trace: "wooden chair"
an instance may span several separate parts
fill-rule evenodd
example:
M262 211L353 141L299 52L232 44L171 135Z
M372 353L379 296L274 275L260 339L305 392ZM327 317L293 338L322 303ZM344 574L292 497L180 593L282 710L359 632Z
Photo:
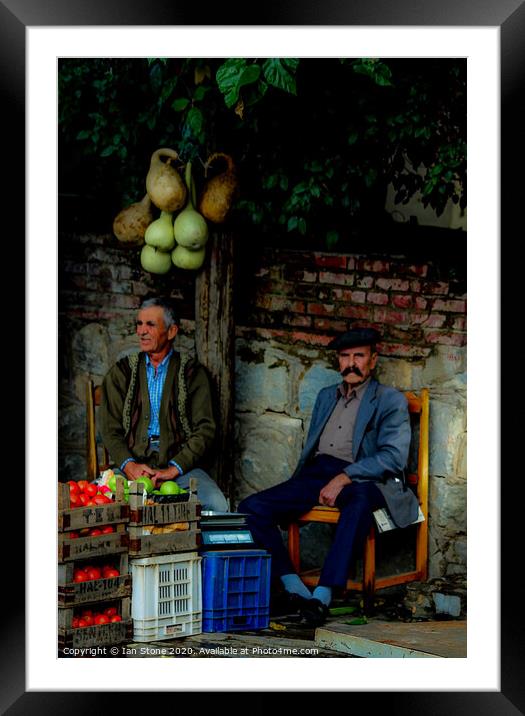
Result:
M87 430L87 477L88 481L92 481L99 476L100 472L110 467L109 453L104 446L100 446L102 454L102 460L99 460L99 447L97 444L97 436L95 418L95 408L101 404L101 389L99 385L95 387L93 381L88 379L86 389L86 408Z
M368 598L374 594L375 590L414 581L425 581L428 573L428 477L429 455L429 392L426 388L421 390L419 396L412 392L405 393L408 401L409 411L419 422L419 434L417 460L417 473L408 475L408 484L415 487L421 510L425 519L415 525L416 541L415 570L381 578L376 578L375 550L376 544L376 528L374 523L365 541L363 561L363 581L347 580L346 589L362 591ZM306 585L311 587L318 585L320 569L300 572L300 555L299 526L311 522L335 524L339 521L339 509L317 505L288 526L288 549L294 567Z

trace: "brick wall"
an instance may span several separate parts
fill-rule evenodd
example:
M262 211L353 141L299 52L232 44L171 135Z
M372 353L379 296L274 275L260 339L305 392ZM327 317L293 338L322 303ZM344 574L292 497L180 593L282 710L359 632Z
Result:
M59 312L62 330L94 321L113 326L117 334L125 330L132 330L137 308L146 297L163 294L171 295L177 305L179 314L184 322L194 321L195 274L173 268L167 275L153 275L143 271L140 265L140 249L119 243L113 235L84 235L69 234L61 236L60 248L59 295Z
M333 334L347 329L353 322L378 328L384 337L381 353L387 355L416 359L428 356L435 344L460 347L466 345L466 304L465 281L459 269L448 270L438 261L409 261L405 258L372 259L359 255L267 249L261 252L250 282L246 281L237 305L237 325L259 328L258 335L317 345L326 345Z

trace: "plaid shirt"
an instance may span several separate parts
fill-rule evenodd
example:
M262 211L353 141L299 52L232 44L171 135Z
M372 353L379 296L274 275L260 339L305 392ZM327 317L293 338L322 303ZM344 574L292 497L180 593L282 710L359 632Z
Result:
M150 420L148 430L148 435L160 435L159 415L162 396L168 365L174 350L171 350L155 370L148 355L146 353L146 369L148 389L151 411Z

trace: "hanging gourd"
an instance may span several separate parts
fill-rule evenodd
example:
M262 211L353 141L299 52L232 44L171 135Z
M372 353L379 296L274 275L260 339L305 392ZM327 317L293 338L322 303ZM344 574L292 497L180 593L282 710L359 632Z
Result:
M192 172L191 161L186 164L185 179L188 192L188 202L186 206L177 216L174 223L174 236L177 243L187 249L192 250L199 250L203 248L207 241L208 237L208 229L207 224L204 218L195 208L195 185L192 178Z
M187 191L186 187L179 173L170 163L179 159L178 154L173 150L169 148L162 148L155 151L152 155L150 163L150 167L146 179L146 188L149 196L154 205L162 211L173 213L183 207L186 201ZM161 157L167 157L167 162L162 161Z
M205 247L198 250L190 250L178 244L171 254L171 258L174 265L178 268L189 270L198 270L203 264L205 259L206 249Z
M152 201L147 193L140 202L134 203L121 211L114 220L113 225L113 230L114 234L119 241L133 245L143 245L146 230L153 220Z
M217 160L222 159L226 165L224 171L208 180L205 184L199 203L199 210L205 218L214 223L223 223L227 217L238 191L239 185L235 166L232 158L228 155L224 153L214 153L209 158L206 165L208 167Z
M164 251L170 251L174 248L175 243L172 219L173 213L162 211L160 217L151 223L146 230L145 235L145 240L146 244Z
M140 259L142 268L146 271L156 274L164 274L168 272L172 265L171 252L166 252L146 244L142 247Z

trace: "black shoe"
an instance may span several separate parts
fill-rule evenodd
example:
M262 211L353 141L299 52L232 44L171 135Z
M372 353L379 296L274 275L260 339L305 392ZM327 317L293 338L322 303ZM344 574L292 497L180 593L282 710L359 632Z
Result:
M281 616L293 614L298 614L300 610L309 600L295 593L284 591L275 596L270 605L270 616Z
M329 608L319 600L314 598L308 600L304 600L303 606L300 609L300 615L305 624L312 627L320 626L324 624L329 614Z

